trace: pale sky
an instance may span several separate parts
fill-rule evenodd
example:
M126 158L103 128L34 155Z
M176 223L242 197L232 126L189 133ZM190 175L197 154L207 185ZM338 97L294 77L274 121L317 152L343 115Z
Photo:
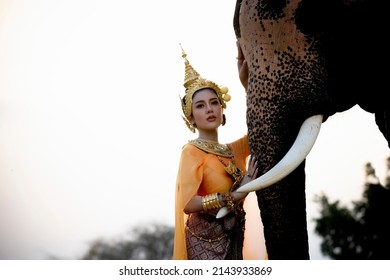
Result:
M179 96L183 94L184 65L179 44L183 46L193 67L203 76L229 88L232 98L226 111L227 124L220 129L220 142L231 141L245 134L245 95L237 77L235 38L232 25L235 0L174 0L168 1L70 0L0 0L0 225L0 259L42 259L49 255L72 259L79 257L93 239L123 236L134 226L156 222L174 225L174 187L181 146L196 136L189 131L182 120ZM317 215L318 205L313 203L314 195L323 192L333 199L338 199L346 203L361 198L364 181L364 163L371 161L380 179L384 179L386 158L390 155L386 142L376 127L373 116L355 107L349 111L333 116L323 124L317 141L307 159L307 193L311 259L321 259L319 240L312 232L313 224L309 221Z

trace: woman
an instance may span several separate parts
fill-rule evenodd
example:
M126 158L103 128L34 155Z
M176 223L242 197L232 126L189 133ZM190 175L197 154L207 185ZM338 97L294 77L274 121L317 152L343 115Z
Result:
M198 131L198 138L188 142L182 149L176 185L175 234L173 259L243 259L243 244L245 224L245 212L243 208L243 202L247 194L234 192L236 188L251 181L257 174L257 165L254 158L249 158L248 171L244 177L249 153L248 141L246 135L230 144L222 144L218 142L218 128L227 121L223 112L230 97L227 88L222 88L213 82L203 78L192 68L183 50L183 57L185 61L185 94L181 102L184 115L183 119L189 129L193 132ZM229 214L222 218L216 218L216 213L224 207L229 210Z

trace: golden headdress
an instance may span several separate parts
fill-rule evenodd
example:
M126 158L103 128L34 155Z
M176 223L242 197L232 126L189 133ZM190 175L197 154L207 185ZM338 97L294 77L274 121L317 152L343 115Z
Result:
M193 132L195 132L195 128L190 122L192 111L192 100L194 93L200 90L205 88L209 88L215 91L221 104L224 109L226 108L226 102L230 101L231 97L228 93L228 88L219 86L213 82L202 77L199 74L191 65L188 60L186 54L182 47L182 56L185 60L185 76L184 80L185 94L181 101L182 108L184 115L182 117L186 124L189 129Z

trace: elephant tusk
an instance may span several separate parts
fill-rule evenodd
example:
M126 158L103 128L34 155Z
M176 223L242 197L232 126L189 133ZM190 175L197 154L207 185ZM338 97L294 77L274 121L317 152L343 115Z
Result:
M248 192L260 190L273 184L279 181L288 175L298 167L306 158L313 146L319 133L323 118L323 115L317 115L310 117L303 122L296 139L292 146L285 156L269 171L258 178L240 187L235 191L239 192Z
M285 156L270 170L258 178L240 187L235 191L239 192L247 192L256 191L267 187L281 180L297 168L303 161L309 153L315 142L319 133L323 118L323 115L315 115L310 117L303 122L296 139L292 146ZM228 212L225 206L219 210L216 216L218 218L225 216Z

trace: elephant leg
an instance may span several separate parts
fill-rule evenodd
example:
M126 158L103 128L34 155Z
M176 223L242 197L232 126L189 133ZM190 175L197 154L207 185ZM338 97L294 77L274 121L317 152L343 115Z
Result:
M306 213L306 207L305 186L303 182L305 181L304 164L303 162L292 174L273 186L256 192L262 221L264 226L264 233L269 260L290 260L294 259L301 260L305 260L309 259L309 252L307 228Z

